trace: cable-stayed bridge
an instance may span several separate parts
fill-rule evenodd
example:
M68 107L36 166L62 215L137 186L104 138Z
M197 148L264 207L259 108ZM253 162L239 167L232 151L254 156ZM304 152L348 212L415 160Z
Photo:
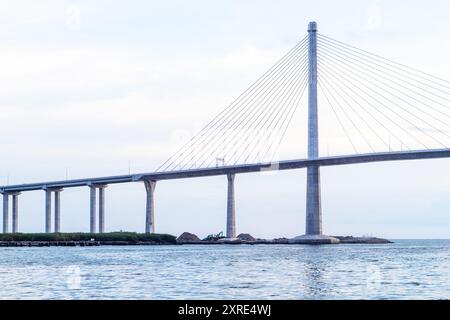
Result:
M3 195L3 233L9 232L9 203L12 199L12 232L19 232L18 198L25 191L45 190L45 232L60 232L60 211L61 191L66 188L90 186L90 232L105 232L105 189L108 184L143 182L147 192L146 202L145 229L147 233L155 233L154 194L157 181L223 175L227 176L228 186L226 235L230 238L236 237L234 182L236 174L274 170L307 169L306 226L305 236L295 237L294 241L334 242L333 238L323 235L320 184L320 167L375 162L443 158L450 158L450 82L440 78L344 43L319 33L315 22L311 22L306 36L245 91L153 172L118 176L91 178L2 186L0 191ZM292 124L303 105L307 115L306 135L307 157L290 160L280 160L280 148ZM328 130L328 137L342 136L340 140L334 139L340 150L345 150L343 154L322 156L324 145L319 143L319 134L323 137L323 126Z

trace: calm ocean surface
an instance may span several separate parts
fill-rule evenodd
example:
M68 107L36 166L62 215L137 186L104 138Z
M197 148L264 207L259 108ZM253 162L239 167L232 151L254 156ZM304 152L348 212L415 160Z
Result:
M168 246L67 248L63 247L35 248L0 248L0 299L236 299L450 299L450 240L398 240L395 244L381 245L342 245L322 246L266 245Z

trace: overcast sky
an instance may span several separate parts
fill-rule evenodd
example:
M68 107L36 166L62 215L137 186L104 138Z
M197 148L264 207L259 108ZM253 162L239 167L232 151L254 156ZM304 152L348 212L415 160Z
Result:
M321 33L450 80L450 26L448 1L270 1L264 0L192 1L121 1L1 0L0 7L0 185L73 178L154 171L179 145L180 139L193 134L244 90L288 50L305 36L308 22L316 19ZM324 232L333 235L373 235L392 238L450 238L450 159L392 163L384 163L322 168L322 193ZM236 176L237 230L261 237L292 237L304 233L306 179L304 169L272 174L250 174ZM226 176L187 180L158 182L156 193L156 232L176 234L187 231L203 236L225 230L226 212ZM109 186L106 193L106 231L125 230L144 231L145 190L141 183ZM89 188L66 189L62 194L62 231L89 231ZM24 232L44 231L44 192L24 192L20 197L20 230ZM306 138L306 113L297 113L296 123L283 147L282 158L303 157L306 151L303 143L295 143Z

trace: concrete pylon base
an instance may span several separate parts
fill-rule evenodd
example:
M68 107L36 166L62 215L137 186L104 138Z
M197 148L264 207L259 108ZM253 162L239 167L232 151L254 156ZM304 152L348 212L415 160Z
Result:
M240 239L236 237L230 238L232 237L228 238L229 237L225 238L222 238L216 241L221 242L232 242L239 241Z
M309 244L313 245L328 244L336 244L340 243L340 240L336 238L330 236L322 235L302 235L291 239L289 239L289 243L296 244Z

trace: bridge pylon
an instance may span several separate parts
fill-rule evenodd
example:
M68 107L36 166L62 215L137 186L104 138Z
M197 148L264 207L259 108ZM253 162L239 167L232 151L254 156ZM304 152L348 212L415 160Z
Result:
M301 243L315 243L319 244L338 243L338 239L331 237L322 234L322 219L321 198L320 175L320 167L317 165L307 166L307 182L305 235L291 239L292 242ZM310 22L308 28L308 121L308 160L314 160L319 158L319 137L317 83L317 22Z

